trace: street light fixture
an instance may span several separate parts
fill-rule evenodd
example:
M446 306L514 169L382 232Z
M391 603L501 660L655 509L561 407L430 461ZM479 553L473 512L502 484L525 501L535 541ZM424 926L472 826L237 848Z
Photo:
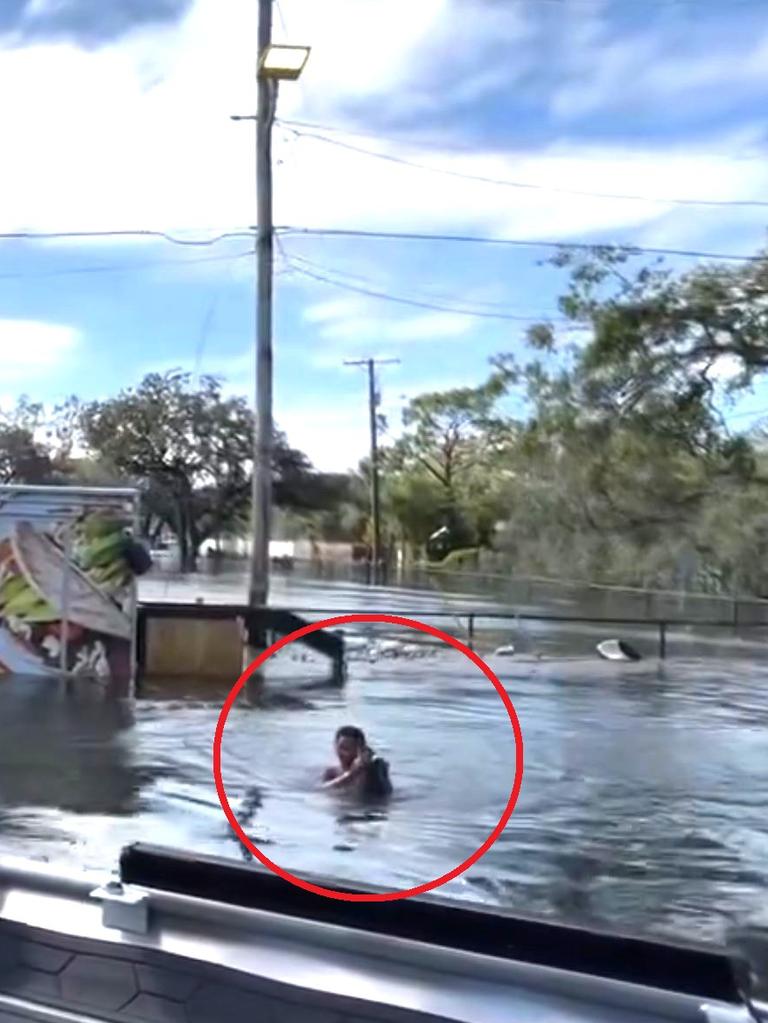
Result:
M299 78L307 62L310 52L310 46L295 46L274 44L270 43L263 51L259 61L258 69L260 75L266 78L281 80L295 80Z

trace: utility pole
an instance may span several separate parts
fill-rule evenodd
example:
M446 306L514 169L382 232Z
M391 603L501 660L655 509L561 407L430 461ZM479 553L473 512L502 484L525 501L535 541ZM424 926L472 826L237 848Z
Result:
M273 409L273 365L272 342L273 316L273 254L272 133L276 112L279 81L299 79L311 49L306 46L277 45L272 43L272 0L258 0L257 115L233 116L235 121L256 120L256 189L257 193L256 258L256 318L255 399L253 444L251 556L248 601L249 608L255 612L267 605L269 593L270 546L272 511L272 466L274 442ZM265 648L266 633L259 623L259 614L252 614L247 630L247 658L249 662Z
M256 359L252 491L252 543L249 590L249 606L254 608L266 606L269 589L269 548L272 514L272 466L274 442L273 407L273 364L272 341L273 319L273 252L274 240L272 172L272 132L276 111L279 81L299 79L309 55L309 47L272 44L272 0L258 0L258 44L257 115L233 116L235 121L256 120L256 190L257 194L256 257Z
M369 358L358 360L347 360L344 364L350 366L363 366L367 368L368 376L368 392L370 431L371 510L373 535L372 550L372 571L371 580L374 585L380 583L381 557L381 519L378 450L378 430L377 409L379 401L376 385L376 365L399 364L400 359L381 359Z
M256 373L255 388L256 400L252 484L252 545L249 592L249 607L261 607L267 604L269 580L269 544L271 532L273 425L272 383L273 371L272 337L273 271L273 245L272 130L276 108L278 81L259 73L257 81L256 163L257 219L256 254ZM259 0L258 45L260 60L270 47L272 39L272 0Z

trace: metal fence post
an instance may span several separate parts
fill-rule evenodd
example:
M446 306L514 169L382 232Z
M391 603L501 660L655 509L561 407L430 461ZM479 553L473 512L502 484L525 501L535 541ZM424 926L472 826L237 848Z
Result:
M667 623L664 621L659 621L659 659L662 660L666 659L667 649Z
M468 646L470 650L474 650L474 615L470 614L468 617Z
M65 677L69 671L69 649L70 637L69 633L70 617L70 585L72 577L73 537L73 523L67 521L64 542L64 553L65 561L62 581L61 604L61 626L59 664L61 676Z

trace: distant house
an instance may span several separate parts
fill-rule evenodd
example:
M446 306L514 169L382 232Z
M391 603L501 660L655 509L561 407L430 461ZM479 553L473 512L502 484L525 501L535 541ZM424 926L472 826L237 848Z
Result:
M296 561L346 564L356 560L355 545L348 543L335 543L305 539L298 540L271 540L269 546L269 556L273 561L290 562ZM250 538L234 537L215 542L212 538L204 542L201 548L202 555L217 555L232 558L244 558L250 556L251 544Z

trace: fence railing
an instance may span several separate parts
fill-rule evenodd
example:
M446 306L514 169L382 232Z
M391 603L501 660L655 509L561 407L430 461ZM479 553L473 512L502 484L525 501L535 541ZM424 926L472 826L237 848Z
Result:
M294 613L300 615L321 615L328 618L365 613L391 613L403 618L466 621L467 646L474 651L476 644L476 627L478 620L518 623L531 622L545 622L557 625L620 626L654 631L657 638L658 659L667 659L669 631L676 628L713 629L723 629L733 633L740 629L747 630L768 629L768 621L748 621L740 623L731 617L707 620L703 619L654 619L619 616L596 617L592 616L520 613L478 609L433 611L421 609L411 612L398 610L390 612L380 610L364 612L360 609L318 608L291 608Z
M486 599L510 607L542 610L567 601L599 616L603 608L620 612L629 618L642 617L649 621L657 620L678 621L701 616L701 620L724 616L738 624L753 620L768 623L768 600L746 595L708 593L678 590L648 589L575 580L466 571L420 569L415 565L400 571L393 571L386 581L387 587L413 589L453 599L464 597ZM235 593L247 591L245 562L228 560L206 563L203 559L200 574L188 576L159 563L140 588L159 590L165 584L165 598L172 587L213 587L230 590L232 600L238 599ZM275 567L272 572L275 578L315 583L368 585L372 582L365 564L296 562L291 572Z
M738 633L768 629L768 620L737 621L731 616L708 619L696 618L680 619L614 616L575 615L506 611L477 607L432 610L427 608L409 610L382 608L297 607L283 608L272 606L266 612L270 615L290 614L293 620L298 616L306 618L323 619L365 614L388 614L418 620L452 621L458 624L470 649L477 650L478 623L485 621L501 624L518 628L524 623L544 623L566 629L570 626L607 627L641 630L653 633L658 659L667 659L670 632L677 630L724 630L734 636ZM206 603L199 601L183 604L160 601L140 604L140 620L145 617L146 612L162 617L168 614L184 617L240 618L250 612L245 604ZM602 638L623 638L603 636Z

